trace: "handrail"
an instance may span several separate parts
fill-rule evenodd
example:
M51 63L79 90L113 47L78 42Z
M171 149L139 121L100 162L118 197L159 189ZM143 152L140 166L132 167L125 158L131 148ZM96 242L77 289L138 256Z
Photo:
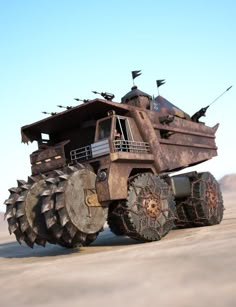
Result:
M150 153L150 148L149 143L136 141L120 140L114 140L113 143L115 152L121 151L137 153Z

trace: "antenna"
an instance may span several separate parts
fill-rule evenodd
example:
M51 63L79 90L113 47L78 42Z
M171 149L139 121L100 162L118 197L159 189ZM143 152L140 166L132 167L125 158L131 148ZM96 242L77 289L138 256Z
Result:
M209 104L208 107L215 103L220 97L221 97L228 91L233 87L231 86L229 87L222 93Z
M199 122L199 119L203 116L205 116L207 109L213 104L228 91L233 87L231 86L228 88L216 98L207 106L204 108L202 108L194 114L191 118L194 122Z

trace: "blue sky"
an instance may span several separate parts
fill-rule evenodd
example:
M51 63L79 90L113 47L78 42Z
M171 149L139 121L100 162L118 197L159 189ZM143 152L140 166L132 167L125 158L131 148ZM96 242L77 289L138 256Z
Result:
M54 0L46 1L8 1L0 0L0 91L1 113L0 129L1 143L1 202L8 197L8 188L16 184L15 179L26 179L30 172L29 154L37 147L33 144L28 146L21 144L20 129L22 125L29 124L44 117L41 111L58 111L56 104L75 105L72 97L93 98L92 90L101 90L115 93L117 102L132 87L131 70L142 69L142 75L136 79L138 87L152 95L157 95L155 80L164 78L167 82L160 90L163 96L190 114L207 105L230 85L235 85L225 96L208 110L205 120L206 124L212 126L219 122L220 127L217 133L218 157L200 166L199 170L209 170L218 178L228 173L236 172L236 148L234 136L236 89L236 2L232 0L184 1L133 0L67 1Z

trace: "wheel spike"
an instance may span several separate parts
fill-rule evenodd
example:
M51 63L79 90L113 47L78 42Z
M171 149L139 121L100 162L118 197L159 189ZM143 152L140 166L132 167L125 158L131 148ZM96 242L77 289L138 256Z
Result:
M68 166L67 169L67 173L70 174L71 174L78 170L79 169L73 166Z
M14 230L14 234L16 238L16 240L17 240L19 244L23 244L22 243L24 240L24 236L20 230L18 228L15 232Z
M64 187L59 187L55 189L55 193L63 193L64 191Z
M18 197L16 201L17 202L24 202L25 201L25 197L26 196L22 195Z
M86 241L86 234L85 234L81 232L79 233L78 234L78 235L82 244Z
M79 169L84 169L85 167L83 164L79 163L77 163L75 167L77 171Z
M46 186L45 181L40 178L42 177L48 178L44 176L28 177L28 181L20 180L17 181L18 187L9 189L10 195L9 199L4 202L7 206L5 217L8 222L8 227L10 234L14 233L17 241L21 244L23 240L28 246L33 247L34 243L38 243L44 246L46 242L47 236L51 242L51 240L47 232L45 223L41 219L37 213L36 217L30 216L30 212L37 208L36 206L40 206L38 195ZM41 235L41 231L43 231L43 235ZM44 230L44 226L45 228L45 233Z
M60 239L63 235L63 228L60 228L60 226L55 224L54 224L51 229L53 233L56 238L56 239Z
M71 223L67 223L66 226L66 228L71 237L74 238L75 234L76 236L77 231L76 227Z
M8 205L12 205L14 202L14 198L8 198L8 199L4 201L4 204L8 206Z
M45 183L54 184L57 182L57 178L51 177L53 178L47 178L45 181L47 182Z
M29 227L29 225L25 217L26 216L21 216L20 218L20 222L19 225L20 223L20 228L23 233L26 232Z
M16 211L16 216L15 214L16 218L21 218L19 217L24 216L24 212L23 208L18 208Z
M54 170L54 174L57 176L63 175L64 173L60 170Z
M89 234L86 236L85 245L88 245L94 241L95 241L98 235L98 233L93 233L95 234Z
M65 226L69 221L69 219L66 213L64 208L63 208L58 211L59 213L60 221L62 226Z
M27 238L33 243L34 243L37 237L37 235L33 232L31 230L27 229L26 234L27 234Z
M41 246L44 247L46 246L46 240L37 238L35 242L36 243Z
M42 180L43 178L43 180L47 179L47 176L45 174L40 174Z
M28 176L28 184L33 184L38 180L36 178L32 176Z
M5 212L7 213L4 214L4 220L7 219L8 220L10 218L14 217L14 215L12 211L13 210L9 210Z
M17 223L11 221L11 219L8 220L8 223L9 227L8 225L9 232L10 234L15 233L15 232L18 228L18 227Z
M62 174L64 175L60 175L59 178L61 180L68 180L69 176L68 174Z
M7 190L12 194L15 193L19 193L20 189L17 187L13 187Z
M55 208L57 211L63 208L64 208L64 204L63 203L59 198L55 205Z
M29 190L30 186L29 184L24 184L26 185L22 185L21 188L23 190Z
M42 206L41 209L41 213L44 213L50 210L51 208L51 202L49 201L45 201Z
M51 214L49 213L51 212L47 212L46 214L45 212L45 221L48 229L49 229L53 226L54 226L56 222L55 217Z
M43 193L42 192L40 196L48 196L52 193L51 192L50 190L44 190Z
M22 187L21 186L26 184L27 183L23 180L17 180L18 187Z
M32 242L29 238L25 237L24 240L24 241L29 247L33 249L34 243L35 242Z

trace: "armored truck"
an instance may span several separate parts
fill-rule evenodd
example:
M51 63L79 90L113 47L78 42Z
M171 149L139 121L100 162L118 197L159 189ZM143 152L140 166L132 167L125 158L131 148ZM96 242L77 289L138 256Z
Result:
M21 128L22 143L37 141L39 148L30 155L31 173L27 181L17 179L17 186L9 189L11 196L5 201L6 209L5 217L8 223L10 234L14 233L18 242L24 242L32 248L35 244L45 246L46 242L58 244L67 248L90 244L95 240L107 221L112 232L118 235L124 235L142 242L158 241L173 228L180 228L213 225L221 222L224 208L219 185L213 175L208 172L199 173L195 172L174 173L181 170L208 160L217 155L215 136L218 126L210 127L199 121L197 116L191 117L166 99L159 95L155 98L133 86L131 90L122 98L120 103L111 101L113 97L97 98L68 109Z

